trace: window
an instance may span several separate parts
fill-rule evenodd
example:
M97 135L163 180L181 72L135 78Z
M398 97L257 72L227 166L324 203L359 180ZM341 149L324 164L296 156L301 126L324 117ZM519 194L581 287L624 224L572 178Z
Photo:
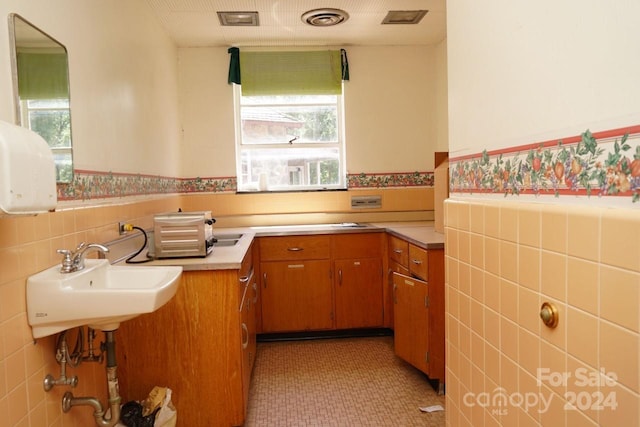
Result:
M344 189L346 176L344 156L343 118L342 95L293 95L271 96L242 96L240 86L234 84L234 94L236 102L236 151L238 186L238 191L286 191L332 189Z
M34 99L21 101L21 109L22 121L28 128L37 133L48 143L52 151L56 168L56 182L70 182L73 175L70 114L69 99Z

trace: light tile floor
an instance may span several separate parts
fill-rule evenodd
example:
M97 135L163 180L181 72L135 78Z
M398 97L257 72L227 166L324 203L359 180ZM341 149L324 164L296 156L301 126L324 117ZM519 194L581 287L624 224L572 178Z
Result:
M393 339L389 337L360 337L356 338L345 338L259 343L250 392L248 414L246 426L425 426L445 426L445 412L421 413L419 407L435 405L445 406L445 397L436 394L425 375L395 356L393 352Z

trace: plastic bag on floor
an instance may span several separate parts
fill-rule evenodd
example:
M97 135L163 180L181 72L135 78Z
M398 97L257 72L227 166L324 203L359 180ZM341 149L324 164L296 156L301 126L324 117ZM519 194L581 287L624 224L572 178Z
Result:
M172 390L168 388L155 386L147 398L140 403L133 401L125 403L122 407L120 421L115 427L175 427L177 420L177 412L171 401Z
M139 403L135 401L130 401L121 406L120 422L124 424L127 427L155 427L155 418L159 408L150 414L147 415L143 415L143 406Z

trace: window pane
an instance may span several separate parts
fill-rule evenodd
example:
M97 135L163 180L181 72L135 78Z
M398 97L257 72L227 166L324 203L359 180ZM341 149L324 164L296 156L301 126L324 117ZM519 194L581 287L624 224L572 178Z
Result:
M335 189L344 188L345 183L341 129L341 107L342 97L334 95L291 95L242 97L239 90L236 93L239 109L236 113L240 123L240 134L237 140L238 174L238 187L240 191L267 190L278 190Z
M50 147L71 147L71 138L70 117L69 110L38 109L34 110L29 109L29 124L31 129L42 136L46 140Z
M337 106L295 106L282 105L278 106L242 106L242 144L266 144L300 142L336 142L338 138L337 131Z
M72 155L70 151L53 151L53 155L55 164L56 174L56 180L60 182L70 182L73 176Z
M339 148L312 148L290 149L282 149L259 149L243 150L241 156L242 181L247 189L256 189L260 180L261 175L263 175L269 189L281 189L289 187L310 188L314 186L333 187L340 185Z

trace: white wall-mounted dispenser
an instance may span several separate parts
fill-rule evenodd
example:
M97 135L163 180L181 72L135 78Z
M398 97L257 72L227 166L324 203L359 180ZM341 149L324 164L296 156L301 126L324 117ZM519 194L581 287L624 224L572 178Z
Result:
M38 134L28 129L5 122L0 121L0 216L7 214L33 215L55 209L57 202L55 166L52 152L45 140Z

